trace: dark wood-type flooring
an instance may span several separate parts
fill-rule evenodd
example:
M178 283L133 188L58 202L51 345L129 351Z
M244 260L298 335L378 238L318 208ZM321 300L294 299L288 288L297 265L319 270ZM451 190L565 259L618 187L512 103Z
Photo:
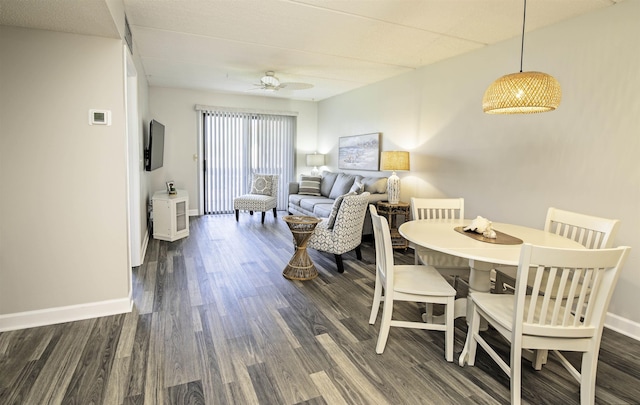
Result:
M445 362L442 332L392 328L384 354L376 355L375 348L380 318L374 327L368 324L374 280L374 253L372 241L363 243L363 262L356 261L354 252L345 256L345 274L336 273L333 255L309 251L320 272L319 278L303 282L286 280L281 273L293 253L292 238L281 213L276 221L269 214L263 226L258 215L242 214L237 224L233 215L191 217L191 236L175 242L150 241L144 264L133 271L134 309L131 313L0 334L0 404L462 404L505 404L509 402L508 379L479 347L476 367L459 367L457 363L467 328L463 319L456 320L455 363ZM605 329L598 369L596 396L597 404L640 403L640 342ZM579 386L552 356L541 372L536 372L526 362L523 372L523 401L533 404L579 404ZM412 303L398 303L395 310L402 318L419 320L423 309ZM396 262L413 263L412 251L396 253Z

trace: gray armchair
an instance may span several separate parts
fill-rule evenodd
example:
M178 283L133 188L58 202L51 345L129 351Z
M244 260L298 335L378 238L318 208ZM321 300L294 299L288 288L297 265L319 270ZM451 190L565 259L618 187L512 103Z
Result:
M344 270L342 258L342 254L355 250L358 261L362 259L360 248L362 237L362 229L369 200L369 193L365 192L361 194L345 195L337 198L330 217L322 220L316 227L313 234L307 244L307 248L313 249L334 254L338 272L343 274Z

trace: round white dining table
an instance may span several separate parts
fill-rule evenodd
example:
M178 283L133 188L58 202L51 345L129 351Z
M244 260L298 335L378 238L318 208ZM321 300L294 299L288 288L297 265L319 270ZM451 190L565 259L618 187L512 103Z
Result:
M472 220L412 220L402 224L398 230L401 235L413 244L425 247L433 250L468 259L470 267L469 286L470 291L488 292L491 288L490 271L498 265L518 266L522 243L516 244L506 244L490 243L474 239L455 230L454 228L469 225ZM525 243L550 247L579 249L585 247L577 242L559 235L539 229L503 223L494 223L493 229L513 237L520 239ZM456 300L456 316L462 316L467 314L466 301Z

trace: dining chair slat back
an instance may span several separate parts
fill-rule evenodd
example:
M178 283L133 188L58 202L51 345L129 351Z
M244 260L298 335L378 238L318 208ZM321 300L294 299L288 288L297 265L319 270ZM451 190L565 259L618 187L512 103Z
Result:
M421 198L411 197L411 211L413 220L432 219L464 219L464 198Z
M589 249L599 249L611 247L616 236L620 221L616 219L610 219L592 216L558 209L549 207L545 223L545 230L569 238L578 242Z

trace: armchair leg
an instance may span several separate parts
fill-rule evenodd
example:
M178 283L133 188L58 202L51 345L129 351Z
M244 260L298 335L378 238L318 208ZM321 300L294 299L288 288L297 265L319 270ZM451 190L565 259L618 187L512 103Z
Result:
M235 217L237 223L239 220L239 211L237 208L235 211Z
M261 216L261 223L264 224L265 216L266 212L264 211L262 211Z
M355 249L356 256L358 260L362 261L362 258L361 247L359 244Z
M274 218L277 218L277 211L275 207L274 206L273 211Z
M337 266L337 269L339 273L343 273L344 272L344 268L343 263L342 256L338 254L334 254Z

